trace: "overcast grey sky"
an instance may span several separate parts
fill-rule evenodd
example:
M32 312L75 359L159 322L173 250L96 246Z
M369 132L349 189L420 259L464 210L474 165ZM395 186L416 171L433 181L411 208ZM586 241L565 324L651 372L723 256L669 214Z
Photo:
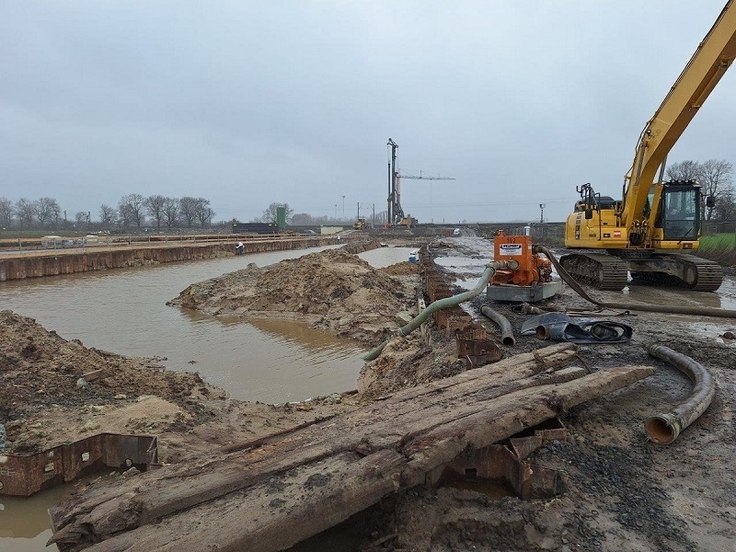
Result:
M574 186L590 182L605 195L619 196L624 173L631 163L637 137L722 9L726 0L671 0L303 1L2 0L0 8L0 197L56 198L69 215L89 210L96 219L102 202L114 206L123 194L207 197L219 219L253 220L272 202L287 202L299 214L342 216L355 216L359 201L364 212L385 210L387 191L387 138L398 142L401 173L452 176L456 181L402 180L402 208L423 222L538 220L544 202L546 220L563 220L577 198ZM736 158L736 69L730 69L670 155L670 161Z

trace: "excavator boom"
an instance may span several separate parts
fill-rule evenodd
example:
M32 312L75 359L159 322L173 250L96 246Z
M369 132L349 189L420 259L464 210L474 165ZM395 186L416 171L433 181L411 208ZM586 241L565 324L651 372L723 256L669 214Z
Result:
M622 218L625 224L642 217L647 198L660 167L699 109L736 58L736 8L733 4L733 0L729 0L714 24L693 55L653 116L647 123L640 137L633 166L627 177Z

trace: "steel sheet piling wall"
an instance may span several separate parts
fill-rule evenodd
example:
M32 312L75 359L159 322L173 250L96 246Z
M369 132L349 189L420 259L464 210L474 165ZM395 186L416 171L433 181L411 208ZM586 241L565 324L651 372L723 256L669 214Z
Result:
M39 491L72 481L81 476L95 472L103 468L126 469L135 465L145 470L158 463L157 448L157 437L145 435L127 435L107 433L102 433L75 442L57 446L35 454L0 454L0 495L19 496L29 496Z
M76 251L67 251L51 250L47 252L38 250L15 254L4 255L0 262L0 281L42 277L109 269L126 268L161 263L216 258L235 254L235 243L219 242L220 243L182 244L141 247L122 246L118 249L107 249L96 251L92 248ZM323 246L336 243L334 238L312 237L283 237L271 239L244 240L245 253L256 253Z

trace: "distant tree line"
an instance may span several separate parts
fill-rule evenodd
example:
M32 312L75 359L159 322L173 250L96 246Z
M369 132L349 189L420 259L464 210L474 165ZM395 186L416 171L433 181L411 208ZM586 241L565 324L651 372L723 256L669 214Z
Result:
M67 211L62 209L56 199L45 197L35 200L23 198L14 203L6 197L0 197L0 227L7 229L14 228L24 230L53 230L66 229L89 230L94 226L104 230L119 229L123 230L138 229L149 226L158 228L204 228L210 226L215 214L208 199L190 197L174 198L157 195L145 197L139 194L129 194L120 198L116 207L104 204L100 206L97 220L92 220L92 213L88 211L79 211L69 218Z
M702 217L704 221L721 222L733 222L736 218L736 194L733 183L733 165L729 161L712 159L701 163L696 161L687 160L670 165L666 171L667 178L671 180L694 180L700 183L703 196L714 198L713 207L708 207L703 200L702 207Z

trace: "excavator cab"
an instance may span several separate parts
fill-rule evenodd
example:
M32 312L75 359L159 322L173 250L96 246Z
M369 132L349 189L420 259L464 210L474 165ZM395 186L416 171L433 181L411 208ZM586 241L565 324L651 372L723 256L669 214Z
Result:
M660 205L655 222L655 228L662 229L662 240L667 241L678 241L682 242L697 241L700 235L701 225L700 213L701 197L701 187L696 181L676 181L664 183L660 201Z

